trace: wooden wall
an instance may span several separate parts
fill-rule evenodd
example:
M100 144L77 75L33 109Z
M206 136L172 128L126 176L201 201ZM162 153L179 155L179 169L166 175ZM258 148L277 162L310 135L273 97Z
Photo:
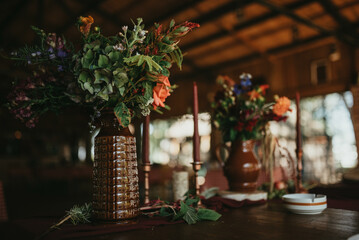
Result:
M310 44L272 54L267 54L260 58L246 61L240 64L197 74L196 76L184 78L177 78L181 73L174 71L170 79L180 86L168 99L166 103L170 105L173 110L165 112L164 116L154 114L153 118L166 118L172 116L178 116L187 113L191 113L192 105L192 82L197 80L199 92L199 111L210 111L210 103L218 87L215 82L217 75L222 74L228 75L235 80L239 80L238 76L243 72L247 72L252 74L255 81L262 83L268 83L270 87L269 95L275 94L288 96L290 98L294 98L296 91L300 92L302 97L312 96L350 90L351 86L356 83L357 73L359 70L359 51L332 38L326 38ZM311 62L322 59L327 59L329 64L330 76L330 82L316 85L311 82ZM334 47L341 57L335 61L329 60Z

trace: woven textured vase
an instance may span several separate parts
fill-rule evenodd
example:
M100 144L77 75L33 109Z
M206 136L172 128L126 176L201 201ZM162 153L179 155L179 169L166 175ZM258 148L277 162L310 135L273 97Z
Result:
M120 129L117 120L112 110L101 112L100 122L101 120L101 129L95 140L95 156L93 172L93 202L94 218L98 220L109 221L119 221L137 217L139 213L139 195L136 144L135 138L130 132L128 128Z

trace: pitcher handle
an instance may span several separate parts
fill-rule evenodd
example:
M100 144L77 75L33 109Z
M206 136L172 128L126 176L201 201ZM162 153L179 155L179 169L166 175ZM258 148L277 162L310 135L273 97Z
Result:
M218 144L215 149L216 157L222 167L223 168L225 164L225 160L223 158L222 160L221 151L222 146L225 150L227 150L229 154L230 150L230 147L229 147L226 145L222 143L223 144Z

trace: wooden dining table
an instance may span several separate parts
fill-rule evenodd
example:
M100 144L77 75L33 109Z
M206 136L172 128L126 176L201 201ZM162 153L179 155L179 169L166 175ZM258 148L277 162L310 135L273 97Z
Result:
M323 239L330 240L347 239L352 236L359 233L359 212L347 210L328 208L318 215L299 215L288 212L284 209L282 204L277 202L270 202L265 204L256 206L247 206L235 209L228 209L222 213L222 217L217 221L213 222L209 221L200 222L194 225L190 225L183 223L161 226L156 226L145 229L138 229L129 231L109 233L83 237L69 238L65 236L57 235L56 239L81 239L93 240L97 239L106 240L145 240L154 239L158 240L167 239L185 240L192 239L242 239L284 239L297 240ZM51 234L43 239L52 239ZM55 231L64 231L65 227Z

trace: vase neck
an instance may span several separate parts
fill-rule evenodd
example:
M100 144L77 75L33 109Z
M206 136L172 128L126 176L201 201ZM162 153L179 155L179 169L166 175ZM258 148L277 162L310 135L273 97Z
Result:
M132 136L131 132L130 132L128 127L122 128L118 121L118 120L113 111L113 109L106 109L102 111L101 110L101 115L99 119L100 121L100 125L101 129L98 135L99 136L116 136L114 135L121 136Z
M244 140L246 141L239 140L235 140L232 144L232 148L238 148L242 149L243 152L248 152L253 151L254 143L255 145L255 140Z

